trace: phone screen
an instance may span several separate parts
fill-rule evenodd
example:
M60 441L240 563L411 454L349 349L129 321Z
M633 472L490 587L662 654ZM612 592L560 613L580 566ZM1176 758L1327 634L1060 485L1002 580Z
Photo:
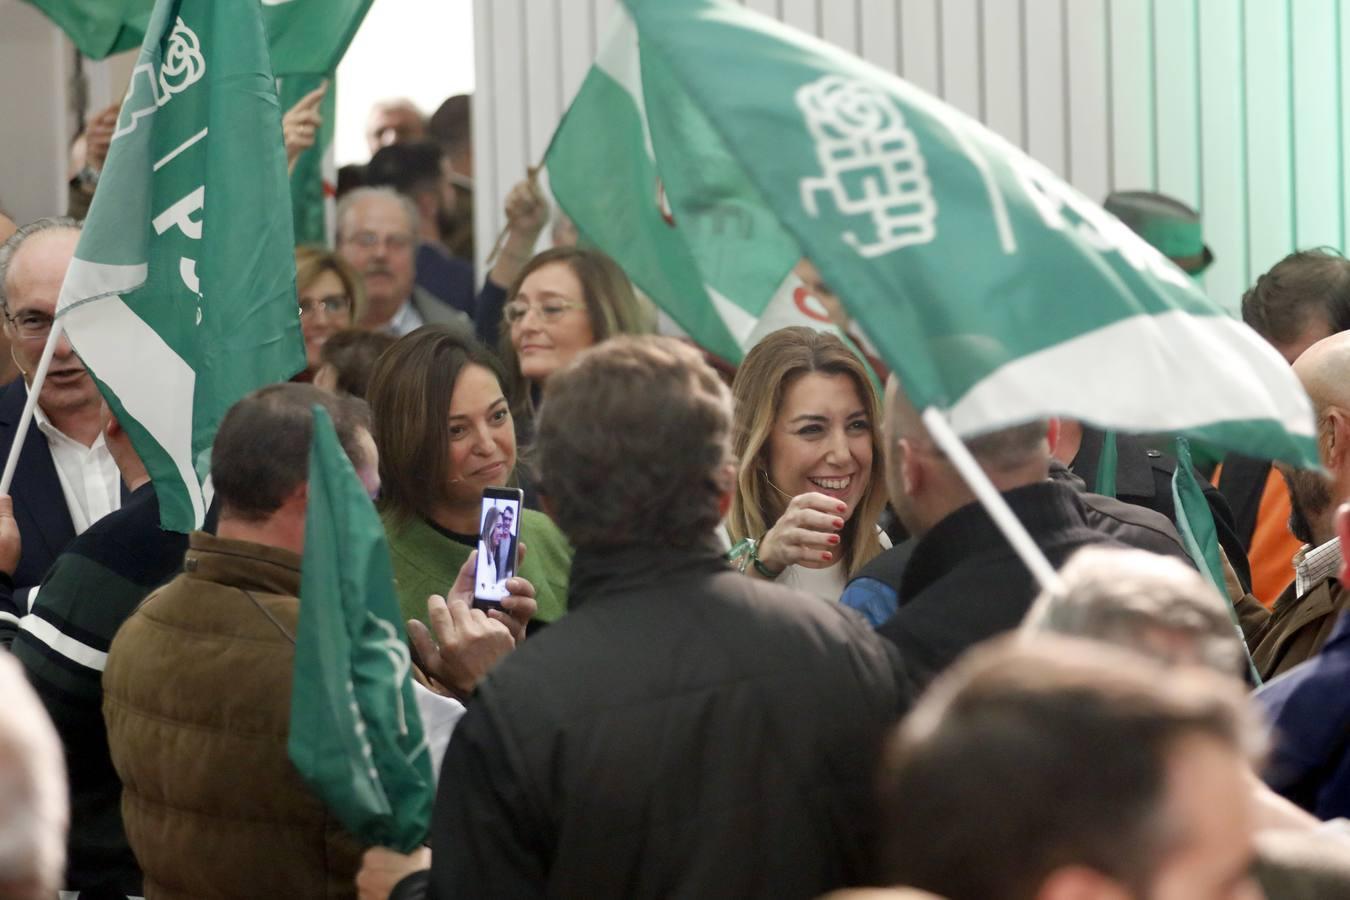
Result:
M499 605L509 594L505 581L516 574L517 549L522 500L521 491L507 488L490 488L484 492L481 505L478 550L475 578L475 599L484 604Z

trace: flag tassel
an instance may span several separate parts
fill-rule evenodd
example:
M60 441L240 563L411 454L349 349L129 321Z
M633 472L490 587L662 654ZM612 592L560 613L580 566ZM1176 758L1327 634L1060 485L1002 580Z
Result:
M1053 567L970 452L951 427L943 413L935 407L929 407L922 413L922 419L934 440L958 471L1040 585L1044 591L1057 591L1061 589L1061 580Z
M23 448L34 413L36 404L49 369L57 342L61 339L64 330L62 318L58 316L53 323L40 362L33 376L33 381L29 388L25 404L0 481L0 494L9 494L18 459Z

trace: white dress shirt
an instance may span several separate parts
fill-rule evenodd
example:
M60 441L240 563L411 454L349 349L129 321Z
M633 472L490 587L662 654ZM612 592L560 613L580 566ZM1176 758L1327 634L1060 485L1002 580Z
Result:
M399 309L382 330L396 337L402 337L426 323L409 298Z
M69 437L55 427L38 404L34 412L34 423L45 436L76 534L82 533L92 524L120 507L122 483L120 473L105 442L104 435L100 432L92 445L87 447L80 442Z

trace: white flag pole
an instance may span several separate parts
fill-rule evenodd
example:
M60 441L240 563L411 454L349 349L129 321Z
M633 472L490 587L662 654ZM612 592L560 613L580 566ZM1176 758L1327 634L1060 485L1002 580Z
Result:
M27 433L33 417L36 404L46 377L56 346L63 334L63 319L58 316L52 324L44 351L29 387L25 405L15 433L7 461L0 479L0 494L9 494L16 466L24 445Z
M922 414L922 420L938 446L953 464L1009 542L1044 590L1058 590L1062 584L1060 578L1045 556L965 445L957 435L941 411L934 407L929 407Z

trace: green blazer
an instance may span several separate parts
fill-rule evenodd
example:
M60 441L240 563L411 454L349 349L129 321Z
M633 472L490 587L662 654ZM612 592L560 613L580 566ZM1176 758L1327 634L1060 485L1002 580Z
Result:
M387 514L384 519L398 597L403 618L426 621L426 600L431 594L445 595L473 549L442 534L419 518L398 527ZM535 619L550 623L565 613L572 551L561 531L542 512L523 510L520 528L520 541L527 546L519 574L535 586L538 609Z

